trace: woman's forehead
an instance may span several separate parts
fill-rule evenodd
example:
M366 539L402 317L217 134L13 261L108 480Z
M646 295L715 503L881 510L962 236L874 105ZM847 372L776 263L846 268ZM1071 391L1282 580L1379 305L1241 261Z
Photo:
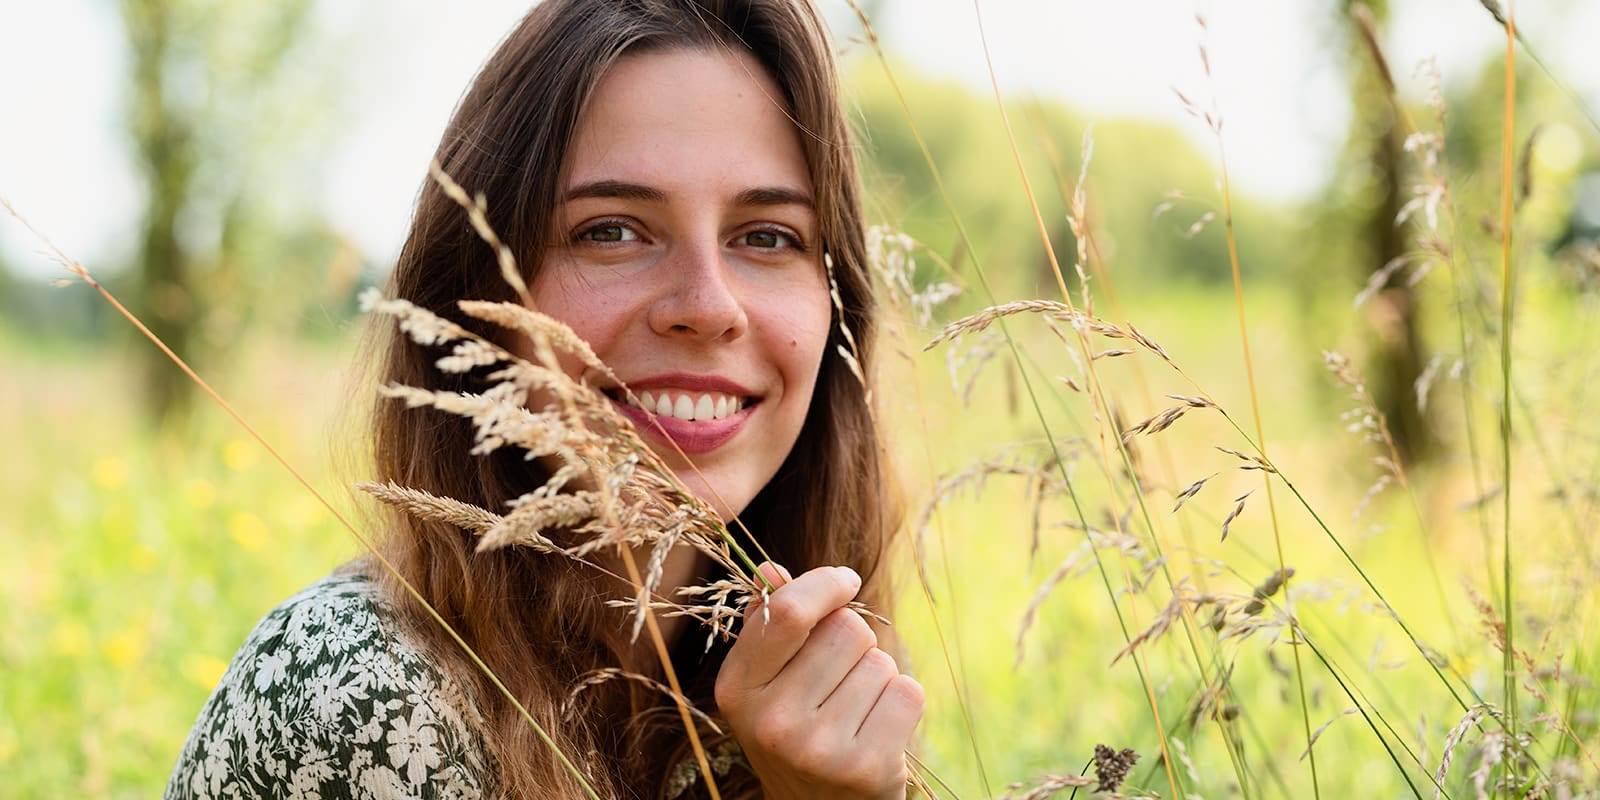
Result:
M566 190L599 181L612 180L649 186L671 193L717 190L728 196L754 186L788 187L809 194L810 182L799 130L784 107L781 90L755 59L742 51L672 50L624 56L605 74L581 116L571 152Z

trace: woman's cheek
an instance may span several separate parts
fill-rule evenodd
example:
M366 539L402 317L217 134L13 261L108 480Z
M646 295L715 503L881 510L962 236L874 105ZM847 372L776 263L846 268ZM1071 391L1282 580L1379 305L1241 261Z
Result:
M601 281L580 276L578 267L571 264L551 264L537 276L531 290L536 309L564 323L589 345L606 362L614 342L625 327L631 308L635 304L634 291L625 285L611 286Z
M814 296L806 303L796 303L794 294L788 295L783 306L789 310L776 324L781 362L780 367L787 381L806 387L812 386L825 356L832 315L831 303L824 288L819 297Z

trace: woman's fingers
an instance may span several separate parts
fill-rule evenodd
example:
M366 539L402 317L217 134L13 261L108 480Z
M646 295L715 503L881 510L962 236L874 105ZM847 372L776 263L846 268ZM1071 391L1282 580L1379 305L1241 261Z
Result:
M880 648L873 647L861 656L850 671L822 704L820 711L827 727L845 731L852 736L859 730L887 686L900 673L893 657Z
M815 626L797 654L791 658L778 677L771 682L771 689L783 696L799 698L805 707L813 709L821 706L857 664L860 659L877 644L876 635L858 613L848 608L840 608L831 612ZM863 716L870 705L863 709Z
M792 576L787 569L767 560L758 566L758 570L767 581L774 589L782 586L792 580Z
M907 767L904 752L923 709L922 689L914 680L900 674L893 658L875 646L877 638L868 623L845 605L860 591L861 578L848 568L820 567L791 580L774 565L763 564L760 574L777 587L761 602L746 610L742 629L716 678L716 700L771 797L845 797L880 798L904 796Z
M801 649L813 629L825 616L849 602L861 588L861 577L847 567L820 567L803 574L772 592L762 604L746 612L744 625L728 656L728 662L738 665L736 679L742 688L757 688L770 682Z
M860 742L908 742L911 734L922 714L924 699L923 690L919 683L907 675L899 674L888 682L856 734L856 740Z

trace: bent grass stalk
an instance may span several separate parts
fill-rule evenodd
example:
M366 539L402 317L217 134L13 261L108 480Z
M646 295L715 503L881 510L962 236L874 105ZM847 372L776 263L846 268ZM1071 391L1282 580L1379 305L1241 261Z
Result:
M251 436L258 444L329 512L353 538L377 560L446 632L475 665L513 706L590 798L599 800L599 796L588 780L526 708L464 639L376 547L367 536L363 534L297 469L220 394L202 378L158 336L121 303L78 262L65 255L51 240L36 229L4 198L0 198L0 205L42 243L63 267L92 288L170 360L213 401Z
M1231 189L1224 143L1217 116L1207 115L1206 120L1216 140L1219 164L1224 230L1232 277L1242 352L1257 437L1256 448L1264 459L1270 460L1266 452L1266 442L1247 324L1240 267L1231 202ZM1320 790L1303 669L1299 650L1295 645L1295 626L1291 626L1291 650L1294 656L1296 679L1305 738L1307 743L1307 760L1312 779L1314 796L1320 797ZM1286 567L1281 530L1276 508L1272 477L1264 472L1263 477L1279 570ZM1211 80L1210 65L1202 42L1200 53L1207 80ZM1284 589L1285 599L1289 597L1289 582L1286 577Z
M857 17L895 95L903 115L935 182L943 204L950 215L960 240L966 243L981 287L991 303L996 302L993 290L982 267L980 258L970 245L971 239L960 216L956 211L943 182L942 175L915 123L903 94L888 64L886 55L869 18L856 0L847 0ZM1026 371L1019 369L1023 385L1041 425L1073 504L1084 529L1088 530L1087 517L1072 486L1065 462L1060 456L1046 418ZM1180 797L1176 774L1173 769L1154 689L1147 676L1138 654L1134 653L1130 659L1134 664L1154 719L1163 761L1173 797ZM1090 547L1098 571L1125 640L1132 641L1126 620L1098 549L1090 537ZM997 322L1014 359L1019 360L1018 347L1003 318Z

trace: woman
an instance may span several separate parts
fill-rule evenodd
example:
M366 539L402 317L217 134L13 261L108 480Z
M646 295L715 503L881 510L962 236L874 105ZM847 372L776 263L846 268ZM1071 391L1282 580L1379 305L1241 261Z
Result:
M724 738L702 728L724 797L901 797L905 791L905 751L922 710L922 689L896 667L886 635L843 606L856 599L882 611L888 593L881 555L899 521L865 388L838 354L841 324L854 331L865 371L871 375L874 311L850 133L840 109L831 50L817 13L803 0L548 0L532 10L489 59L456 111L436 155L447 174L487 199L489 222L516 254L535 307L571 325L651 408L613 398L686 485L729 518L736 514L784 570L761 566L777 588L734 640L709 647L677 618L662 625L685 696L723 722ZM203 710L173 774L168 796L579 797L584 790L515 709L391 577L363 558L291 598L259 623ZM383 520L385 555L480 655L602 795L632 797L704 796L675 706L635 681L614 680L586 689L569 709L563 702L585 672L615 666L656 678L664 674L646 639L629 640L624 614L603 601L632 596L629 588L575 562L516 548L475 553L473 535L440 523L390 515ZM494 509L545 480L549 470L512 452L473 457L470 424L439 412L379 404L371 418L377 478ZM514 346L455 310L456 299L517 300L459 208L432 182L425 184L388 293ZM374 329L380 382L472 392L472 380L432 369L435 357L386 326ZM660 593L717 577L697 552L682 547L669 558ZM844 319L834 316L823 253L830 255Z

